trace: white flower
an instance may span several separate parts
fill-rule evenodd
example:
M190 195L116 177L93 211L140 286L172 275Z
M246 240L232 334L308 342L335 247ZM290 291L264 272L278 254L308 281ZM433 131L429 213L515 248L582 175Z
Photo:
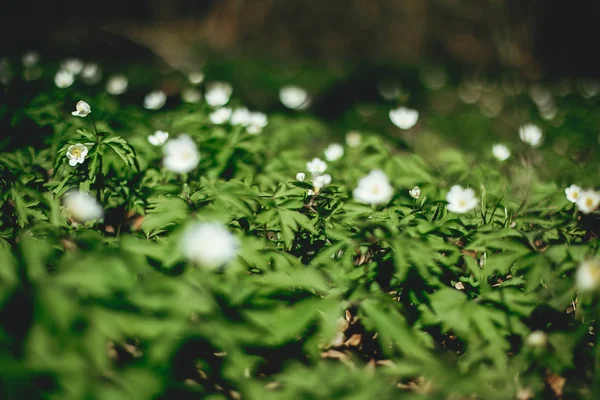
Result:
M307 162L306 167L307 171L310 172L313 176L317 176L323 174L327 168L327 163L322 160L318 158L314 158L309 162Z
M593 190L584 190L580 192L579 197L576 204L580 211L585 214L588 214L596 210L600 204L600 193Z
M195 143L189 135L185 134L181 134L177 138L167 141L163 148L163 152L164 156L163 160L163 164L165 168L173 172L180 173L186 173L191 171L196 168L200 160L200 156Z
M478 204L478 200L475 196L473 189L469 188L464 189L459 185L454 185L448 193L446 197L447 202L449 203L447 207L448 211L459 213L464 213L469 211L475 208Z
M94 197L87 193L78 191L67 192L63 200L63 201L70 218L80 223L84 223L88 221L99 219L103 217L103 211L101 206Z
M184 256L189 260L202 267L215 268L223 266L232 260L236 256L239 246L238 240L226 227L219 223L209 222L197 222L188 227L180 239L180 248Z
M169 133L165 131L157 130L151 135L149 135L147 139L149 143L153 145L154 146L162 146L167 140L169 136Z
M538 147L541 143L543 138L543 134L541 130L538 126L529 123L529 124L522 125L519 129L519 136L522 141L532 147Z
M354 199L362 203L375 205L388 203L391 199L393 195L393 189L389 182L387 175L382 171L377 169L371 171L368 175L360 179L356 188L354 189L353 194Z
M575 278L575 283L578 289L583 292L587 292L595 290L600 287L600 258L594 258L596 259L587 260L581 263L576 273Z
M88 153L88 149L84 144L78 143L68 147L66 155L69 160L69 164L72 166L76 166L78 163L81 164L84 162L85 158Z
M97 64L93 63L86 64L81 73L82 76L85 82L89 84L94 84L98 82L101 78L102 74L100 68Z
M91 109L90 105L86 102L82 100L80 100L76 105L76 111L73 111L72 114L74 116L85 117L89 114L91 113Z
M39 59L39 53L35 51L30 51L23 55L21 60L24 67L29 68L33 67L34 66L38 63Z
M308 107L310 103L310 97L308 93L305 89L298 86L292 85L286 85L281 88L279 94L279 98L281 102L285 107L296 110L302 110Z
M296 175L296 180L300 182L302 182L304 181L306 177L305 173L301 172L298 172Z
M201 84L205 77L204 73L201 71L193 71L188 74L188 78L189 82L195 85Z
M239 107L235 109L234 109L231 115L230 124L235 125L248 126L250 123L250 112L247 108L243 107Z
M205 96L206 102L211 106L215 108L221 107L228 103L231 96L233 90L231 84L224 82L212 82L207 85Z
M547 335L545 332L538 330L532 332L527 336L526 340L526 344L531 347L537 348L541 348L545 346L547 343Z
M128 79L124 75L118 74L119 75L114 75L109 78L107 82L106 89L109 94L114 95L118 95L122 94L127 90L128 84Z
M417 123L419 116L418 111L406 108L407 107L399 107L389 111L389 117L393 124L402 129L409 129L413 127Z
M360 133L356 131L351 131L346 134L346 143L349 147L354 148L359 147L362 141L362 138Z
M232 113L232 109L223 107L216 110L209 114L209 118L213 124L221 125L224 124L229 121Z
M326 160L331 162L335 161L339 159L343 156L344 152L344 149L342 145L335 143L330 145L325 149L324 153Z
M262 129L268 125L268 120L267 115L261 112L251 112L250 115L250 126L254 126Z
M409 194L412 198L417 199L420 197L421 191L419 187L417 186L415 186L415 187L410 190L409 189Z
M78 74L82 71L84 67L84 63L80 59L73 58L69 59L66 59L62 64L60 69L65 70L69 72L74 75Z
M73 83L75 78L73 74L71 72L64 70L60 70L56 73L54 81L56 86L60 88L66 88L70 87Z
M161 108L165 105L167 96L166 97L166 93L161 90L156 90L146 95L144 99L144 108L152 110L157 110Z
M332 179L331 175L327 174L323 174L323 175L316 176L313 180L313 184L316 189L320 189L331 183Z
M200 101L202 97L200 91L194 88L187 88L182 91L181 95L183 100L184 101L188 103L196 103Z
M571 202L572 203L576 203L580 197L581 192L581 188L578 186L573 184L565 189L565 193L567 200Z
M507 146L506 146L502 144L494 144L492 148L492 152L494 156L494 157L500 161L504 161L510 157L511 153Z

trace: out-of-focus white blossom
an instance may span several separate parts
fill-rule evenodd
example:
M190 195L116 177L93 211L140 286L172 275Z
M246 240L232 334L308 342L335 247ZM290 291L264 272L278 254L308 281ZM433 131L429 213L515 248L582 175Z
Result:
M345 140L347 145L352 148L356 148L356 147L360 146L361 142L362 142L362 138L361 134L357 131L351 131L346 134L346 136Z
M411 128L417 123L419 116L418 111L404 107L399 107L389 111L389 117L393 124L397 126L398 128L406 130Z
M151 110L157 110L161 108L165 105L167 97L165 92L161 90L158 90L151 92L145 96L144 101L144 108Z
M247 108L243 107L239 107L234 109L231 115L230 122L231 124L236 126L239 125L244 126L248 126L250 123L250 112Z
M386 174L382 171L377 169L371 171L368 175L360 179L356 188L354 189L353 194L354 199L362 203L374 205L385 204L389 202L393 195L393 189Z
M311 161L307 162L306 167L307 171L310 172L313 176L317 176L323 174L327 168L327 163L319 158L313 158Z
M84 81L88 84L95 84L100 81L102 75L100 67L95 63L87 63L83 69L81 75Z
M294 85L286 85L281 88L279 94L279 98L282 104L286 107L290 109L297 110L301 110L305 109L309 106L311 101L308 92L304 88Z
M209 114L209 118L213 124L220 125L227 123L230 119L232 112L231 108L223 107L214 111Z
M75 144L68 147L66 155L69 161L69 165L74 166L78 164L82 164L85 160L85 158L88 153L88 148L84 145L80 143Z
M87 193L79 191L70 191L64 197L63 202L70 218L75 221L80 223L100 219L103 217L103 210L101 206L94 197Z
M344 150L343 146L337 143L333 143L335 144L331 144L325 149L324 153L325 157L326 160L331 162L335 161L339 159L343 156L344 152Z
M545 332L538 330L531 332L527 337L525 341L528 346L535 348L541 348L546 346L548 340L547 335Z
M568 201L572 203L576 203L580 197L580 196L582 189L578 186L573 184L571 185L565 189L565 194Z
M216 108L221 107L228 103L230 98L233 91L232 87L229 83L223 82L212 82L207 85L205 95L206 102L212 107Z
M196 168L200 160L200 156L195 143L189 135L185 134L180 134L177 138L169 140L166 143L163 147L163 152L164 156L163 160L163 164L166 169L178 173L186 173L191 171Z
M29 51L23 55L21 59L22 63L25 68L31 68L38 64L40 56L38 52L34 51Z
M475 208L478 204L478 200L475 196L475 192L470 188L463 189L461 185L454 185L448 193L446 197L447 202L449 203L447 207L448 211L459 213L464 213L469 211Z
M181 95L183 100L184 101L188 103L195 103L199 102L202 98L202 94L201 93L198 89L192 88L187 88L182 91Z
M76 105L76 111L73 111L72 114L74 116L85 117L89 114L91 113L91 109L90 105L86 102L82 100L80 100Z
M188 78L189 82L195 85L197 85L203 82L205 77L205 74L201 71L193 71L188 74Z
M160 130L156 130L152 135L149 135L147 139L149 143L153 145L154 146L161 146L168 140L169 134L168 132Z
M409 190L409 194L412 198L417 199L420 197L421 191L419 187L417 186L416 186Z
M600 258L593 259L587 260L581 263L578 268L575 277L575 283L577 288L582 292L589 292L598 290L600 287Z
M580 211L585 214L588 214L596 210L600 204L600 193L590 189L584 190L580 192L579 198L577 199L576 204L579 210Z
M541 129L537 126L533 124L529 123L528 124L522 125L519 129L519 137L524 143L529 145L534 148L540 146L543 139L543 134Z
M127 89L128 85L128 81L127 77L121 74L117 74L110 77L107 82L106 87L107 92L112 95L120 95L124 93Z
M504 161L508 159L510 157L511 153L507 146L503 144L497 144L493 145L492 150L493 155L496 159L500 161Z
M71 86L74 82L75 79L74 74L68 71L64 70L59 70L56 74L54 79L55 85L59 88L67 88Z
M239 241L225 226L219 223L211 222L198 222L189 226L183 234L180 240L180 248L183 255L190 261L199 266L209 268L215 268L223 266L230 262L236 256L239 246Z
M313 178L313 184L316 189L321 189L327 185L331 183L332 179L331 175L327 174L322 174L324 175L320 175Z
M301 172L298 172L296 175L296 180L300 182L302 182L304 181L306 177L305 173Z
M61 69L69 72L74 75L81 73L84 67L84 64L82 60L76 58L72 58L70 59L66 59L61 65Z

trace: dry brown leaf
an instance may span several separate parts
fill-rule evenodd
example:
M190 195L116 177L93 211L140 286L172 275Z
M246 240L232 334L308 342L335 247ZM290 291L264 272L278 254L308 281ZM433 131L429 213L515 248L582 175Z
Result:
M359 346L362 342L362 335L360 334L353 334L350 338L346 340L344 344L349 347L355 347Z
M546 381L554 393L558 398L562 398L564 387L566 383L566 379L565 378L551 372L547 372Z

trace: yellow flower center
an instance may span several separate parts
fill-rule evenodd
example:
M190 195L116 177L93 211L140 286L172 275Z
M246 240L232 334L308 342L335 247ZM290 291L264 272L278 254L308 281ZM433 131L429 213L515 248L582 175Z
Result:
M83 151L79 148L73 148L71 151L71 153L74 157L79 158L81 156L82 152Z
M371 190L372 192L372 194L378 194L380 192L380 188L379 185L373 185Z
M587 197L589 198L586 198L585 203L587 207L591 208L593 206L594 202L592 198L591 197Z
M579 192L575 191L573 192L572 193L572 198L577 199L579 198Z

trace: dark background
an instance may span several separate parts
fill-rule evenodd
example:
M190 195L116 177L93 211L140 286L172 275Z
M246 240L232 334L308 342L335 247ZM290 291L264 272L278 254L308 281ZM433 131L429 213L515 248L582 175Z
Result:
M30 48L41 51L46 57L76 55L114 62L148 61L155 60L177 66L193 65L210 55L281 60L292 62L310 61L334 66L340 63L383 63L414 64L426 62L453 64L466 68L483 68L515 67L531 78L559 76L600 77L600 37L599 33L600 5L599 1L441 0L341 0L319 1L281 0L177 0L127 1L107 0L100 2L59 0L40 2L15 1L4 3L0 23L0 55L17 55Z

